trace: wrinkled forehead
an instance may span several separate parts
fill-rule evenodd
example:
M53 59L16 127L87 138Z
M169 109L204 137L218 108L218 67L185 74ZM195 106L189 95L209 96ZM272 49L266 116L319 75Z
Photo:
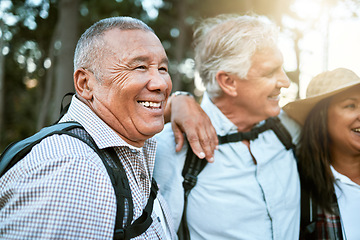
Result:
M115 29L111 29L104 32L103 34L103 38L106 43L107 44L113 47L115 47L121 45L125 45L128 47L132 45L134 46L137 45L143 45L148 44L150 43L155 45L159 45L162 47L161 43L157 36L152 32L147 30L139 29L124 29L126 30L116 28Z
M251 58L251 67L255 66L267 68L272 68L282 66L283 62L283 56L280 50L276 45L272 45L272 46L265 47L260 49L257 49L254 53Z
M114 57L124 60L124 59L153 60L167 63L167 56L165 51L160 41L156 35L151 31L135 29L136 30L127 30L113 29L105 32L104 37L105 46L111 51Z

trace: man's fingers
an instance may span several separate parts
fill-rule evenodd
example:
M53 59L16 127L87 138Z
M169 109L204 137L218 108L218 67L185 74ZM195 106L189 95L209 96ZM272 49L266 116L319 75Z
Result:
M176 149L175 147L176 152L178 152L182 149L184 142L185 138L180 128L173 122L170 124L172 125L172 129L174 134L176 146Z
M216 149L217 143L217 135L214 139L214 136L212 135L201 135L200 133L198 134L200 137L200 142L199 140L202 149L205 154L205 158L209 161L207 162L213 162L214 160L214 150Z
M205 154L205 158L206 158L208 162L213 162L214 160L214 159L213 155L214 151L212 147L212 144L208 141L201 141L201 145L203 150Z
M209 129L210 135L209 134L210 144L210 151L213 157L213 155L215 150L219 149L218 148L219 143L217 134L214 128L212 126L210 130Z
M198 158L203 159L206 157L206 156L201 146L199 141L195 141L191 142L189 141L190 146L196 156L198 156Z
M214 162L214 152L218 147L218 139L217 134L214 127L211 124L211 122L207 115L203 117L203 124L201 124L201 128L197 128L197 134L202 150L205 154L205 158L210 162Z
M193 97L185 96L176 96L171 99L171 119L173 131L175 136L176 146L176 151L180 151L184 143L184 133L194 153L201 159L206 158L209 162L213 162L214 152L218 143L216 132L208 116L207 115Z
M210 146L207 142L204 137L201 137L202 136L198 133L194 134L192 133L188 133L187 138L190 145L195 155L196 155L201 159L206 158L209 162L213 162L213 153L211 150ZM200 139L199 138L200 135Z

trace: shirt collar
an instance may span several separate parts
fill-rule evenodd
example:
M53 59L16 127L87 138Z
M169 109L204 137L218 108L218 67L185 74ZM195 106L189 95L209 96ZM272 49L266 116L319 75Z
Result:
M336 171L334 167L331 164L330 167L333 174L335 181L338 181L345 184L352 185L359 187L360 187L359 185L354 182L349 178L347 176L340 173Z
M208 95L207 92L204 92L201 104L201 106L206 113L209 117L216 131L219 135L225 135L230 133L237 132L237 128L220 110L211 100Z
M75 121L81 124L94 140L97 145L100 149L111 147L124 146L128 147L132 149L138 149L124 141L117 133L100 118L84 103L81 101L74 95L70 105L68 111L61 120L60 122L71 121ZM146 140L144 146L151 142L155 142L153 138Z
M203 109L207 114L211 120L212 123L217 133L222 136L228 134L236 132L238 132L237 127L234 123L229 120L220 110L211 100L206 91L205 91L202 99L201 106ZM262 124L266 121L264 120L256 125L260 125Z

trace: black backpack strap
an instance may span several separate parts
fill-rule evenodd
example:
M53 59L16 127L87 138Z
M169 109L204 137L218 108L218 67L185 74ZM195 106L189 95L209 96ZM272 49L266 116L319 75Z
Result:
M315 239L316 218L317 214L317 207L315 203L311 198L307 192L301 188L301 210L300 231L300 239Z
M133 222L133 224L128 226L123 229L119 228L115 230L114 239L130 239L140 235L141 234L147 230L151 225L153 221L151 217L151 216L153 209L154 200L155 200L157 196L158 188L157 184L154 178L152 180L152 184L149 198L146 206L145 207L141 216Z
M86 143L91 147L92 147L102 160L110 178L115 192L117 204L117 209L115 222L114 239L122 239L127 240L138 236L145 232L151 225L153 221L151 217L153 209L153 204L158 192L158 186L154 179L152 179L152 184L149 198L146 206L143 211L142 215L131 224L133 217L133 204L130 186L124 169L114 149L114 148L99 149L90 135L84 130L83 130L87 136L85 137L78 133L74 133L75 129L70 135L78 138ZM125 204L128 203L128 213L127 220L123 228L123 220L125 216ZM107 155L117 167L118 168L114 168L109 165L106 159L106 155Z
M267 120L269 123L271 128L277 136L279 140L280 140L287 150L291 149L295 149L295 145L293 144L291 135L281 122L279 118L277 117L272 117Z
M64 122L44 128L37 133L23 140L10 144L4 151L0 156L0 177L13 166L28 153L31 151L32 147L39 143L40 141L49 136L56 134L67 134L67 131L72 130L70 129L81 127L80 123L72 122Z
M274 132L278 138L280 140L287 150L292 149L296 146L292 143L292 138L290 134L287 130L283 125L278 117L271 117L266 120L265 123L257 127L254 127L251 131L247 132L237 132L235 133L222 136L218 136L219 142L219 144L223 144L233 142L238 142L244 140L253 140L257 138L259 134L265 131L270 129L274 131Z
M257 138L259 134L267 130L271 129L274 121L273 122L272 118L270 118L266 120L265 123L259 126L254 127L251 131L245 132L237 132L235 133L222 136L218 136L219 144L224 144L232 142L237 142L245 140L253 140Z
M67 93L63 96L63 97L61 101L60 110L60 114L58 119L55 123L55 124L59 122L62 117L66 114L69 108L71 102L66 105L64 105L64 101L66 97L75 95L75 93L73 92L69 92Z
M187 222L186 209L187 211L187 202L188 196L193 187L196 185L197 181L197 177L199 173L203 170L207 163L206 159L199 159L193 152L190 146L188 146L188 149L184 167L182 173L182 175L184 179L183 183L184 193L184 206L183 213L180 225L177 234L179 238L179 240L189 240L190 238Z
M115 224L114 239L125 239L123 238L116 238L116 233L123 230L123 220L125 216L125 204L128 203L129 210L126 224L125 226L131 225L133 217L133 204L130 186L127 178L126 173L122 165L119 161L116 153L113 148L108 148L105 150L108 155L109 153L112 160L118 160L113 163L116 163L117 167L116 169L109 166L106 160L104 164L106 167L109 175L113 184L117 201L117 208L116 219Z

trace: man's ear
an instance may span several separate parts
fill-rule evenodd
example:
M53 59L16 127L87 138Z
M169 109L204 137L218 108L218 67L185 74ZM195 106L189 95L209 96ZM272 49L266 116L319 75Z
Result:
M81 68L80 68L76 70L74 74L74 83L75 89L78 95L82 97L87 100L91 100L93 96L90 80L91 75L90 74L88 70Z
M220 87L224 93L233 97L237 96L236 85L236 81L235 76L224 71L220 70L221 71L218 71L216 75L216 79Z

